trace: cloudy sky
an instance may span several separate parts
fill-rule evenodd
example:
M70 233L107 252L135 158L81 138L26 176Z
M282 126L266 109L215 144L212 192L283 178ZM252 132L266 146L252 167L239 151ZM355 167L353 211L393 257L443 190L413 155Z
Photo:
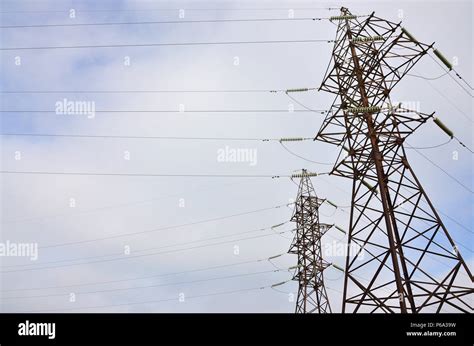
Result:
M330 59L332 45L324 41L334 39L336 25L324 20L210 22L98 26L2 28L1 77L1 242L38 243L39 250L36 262L24 257L0 257L0 310L6 312L35 311L191 312L293 312L297 283L291 281L272 289L267 286L292 279L287 269L296 263L296 256L286 254L292 238L291 207L284 206L295 198L298 187L287 177L272 179L275 175L288 175L303 168L316 172L327 172L338 155L338 148L321 142L308 141L288 143L289 152L273 139L284 137L314 137L325 117L317 112L285 110L328 109L332 102L331 94L312 92L294 94L299 104L282 93L267 92L292 88L311 88L319 86ZM264 1L181 2L175 1L0 0L1 26L86 23L287 18L292 8L295 18L326 18L339 12L325 8L347 6L355 14L365 15L374 11L379 16L402 24L421 41L434 44L467 80L472 82L472 1L376 1L372 2ZM454 141L440 147L421 151L446 173L415 151L408 150L409 160L466 260L473 263L472 154ZM432 80L408 76L393 91L392 99L416 106L428 114L434 111L465 145L472 147L472 98L448 76ZM312 178L317 194L344 208L350 203L350 181L333 176ZM26 50L7 50L3 48L249 41L298 41L321 40L312 42ZM450 139L430 120L407 141L414 147L431 147ZM324 274L334 312L341 308L342 273L330 267ZM56 102L65 100L95 103L95 116L54 113ZM321 221L347 228L349 209L322 205ZM429 78L439 77L444 71L428 56L417 64L412 74ZM167 176L113 176L14 174L10 171L158 174ZM246 138L250 140L208 140L161 138L104 138L100 136L235 138ZM251 159L235 162L225 154L237 149L252 154ZM34 133L99 136L95 138L14 136ZM344 242L344 235L332 229L324 238L323 243ZM69 93L65 91L130 91L121 93ZM333 256L327 260L343 267L344 256ZM11 91L55 91L50 93L15 93ZM105 109L131 112L100 113ZM265 259L283 253L271 263ZM12 112L40 109L47 112ZM129 92L162 90L178 92ZM223 92L232 90L254 90L250 92ZM286 223L271 231L271 225ZM183 92L195 90L220 92Z

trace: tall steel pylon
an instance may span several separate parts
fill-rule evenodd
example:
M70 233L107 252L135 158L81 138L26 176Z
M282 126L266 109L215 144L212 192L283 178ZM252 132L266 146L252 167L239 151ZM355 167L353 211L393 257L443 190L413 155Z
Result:
M298 264L293 279L299 282L298 292L295 313L331 313L331 308L324 283L323 272L330 264L323 260L321 245L321 238L332 225L319 223L319 207L324 201L324 199L319 199L316 194L309 175L306 170L302 170L294 212L291 221L296 222L296 233L289 252L298 255Z
M342 312L393 312L410 313L447 311L460 312L472 312L473 276L409 163L404 146L405 139L433 115L403 109L399 106L393 106L390 99L391 90L431 47L418 41L404 27L373 15L361 17L353 16L347 8L341 8L341 14L331 19L339 22L330 65L320 89L338 95L315 139L343 147L331 174L352 179L352 195L348 239L348 249L359 248L346 256Z

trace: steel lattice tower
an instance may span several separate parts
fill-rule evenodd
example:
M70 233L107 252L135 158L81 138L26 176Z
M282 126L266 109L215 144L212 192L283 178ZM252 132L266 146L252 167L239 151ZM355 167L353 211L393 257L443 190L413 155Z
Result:
M298 255L298 264L293 280L298 281L299 286L295 313L330 313L331 310L325 286L324 285L323 272L330 264L324 261L322 257L321 244L321 238L331 226L319 223L319 206L325 201L317 197L313 186L306 170L303 170L301 176L294 212L291 221L296 222L296 233L289 252Z
M320 89L337 95L316 139L343 147L331 174L352 179L352 194L348 246L357 245L359 249L348 253L346 259L343 298L343 312L392 312L413 313L437 311L472 312L473 277L470 271L443 223L408 162L404 146L407 137L432 116L402 109L391 104L390 95L391 90L431 47L418 41L405 29L398 24L376 17L373 12L370 16L360 17L354 16L345 8L341 8L341 14L331 19L339 22L332 54L332 60Z

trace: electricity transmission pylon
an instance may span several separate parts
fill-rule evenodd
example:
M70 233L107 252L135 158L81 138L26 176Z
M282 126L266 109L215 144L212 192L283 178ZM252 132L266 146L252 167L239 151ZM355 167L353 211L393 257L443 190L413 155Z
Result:
M324 285L323 272L330 264L323 260L321 245L321 238L332 225L319 223L319 207L324 201L324 199L319 199L316 194L308 174L306 170L302 170L294 212L291 221L296 222L296 231L294 239L290 248L289 253L298 254L298 263L293 280L297 280L299 285L295 313L331 313L331 309L325 286Z
M339 22L330 66L319 89L338 95L315 139L343 147L331 173L352 179L352 195L348 239L348 249L358 248L346 257L342 312L393 312L410 313L447 311L460 312L472 312L473 276L408 161L404 146L405 139L434 114L429 115L392 106L390 95L391 90L432 46L421 43L399 24L390 22L374 15L359 17L352 15L347 8L341 8L341 14L330 19Z

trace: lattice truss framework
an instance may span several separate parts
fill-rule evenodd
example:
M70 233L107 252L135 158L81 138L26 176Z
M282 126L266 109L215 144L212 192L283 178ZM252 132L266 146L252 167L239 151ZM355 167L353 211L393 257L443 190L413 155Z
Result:
M291 221L296 222L296 233L293 241L290 247L289 253L298 254L298 262L296 271L293 280L298 281L299 285L295 313L331 313L331 309L324 282L323 272L330 264L323 259L321 245L321 238L332 225L319 223L319 207L325 200L317 197L313 186L309 176L305 175L306 171L304 169L300 182L294 211Z
M348 239L348 249L358 248L347 255L346 262L342 312L438 312L442 311L473 312L473 279L470 271L408 162L403 143L407 137L432 116L394 106L389 99L391 90L431 47L418 41L399 25L377 17L373 14L365 18L353 18L348 9L342 8L340 14L346 18L339 21L331 62L320 89L338 95L315 139L343 147L331 174L353 179L350 221Z

